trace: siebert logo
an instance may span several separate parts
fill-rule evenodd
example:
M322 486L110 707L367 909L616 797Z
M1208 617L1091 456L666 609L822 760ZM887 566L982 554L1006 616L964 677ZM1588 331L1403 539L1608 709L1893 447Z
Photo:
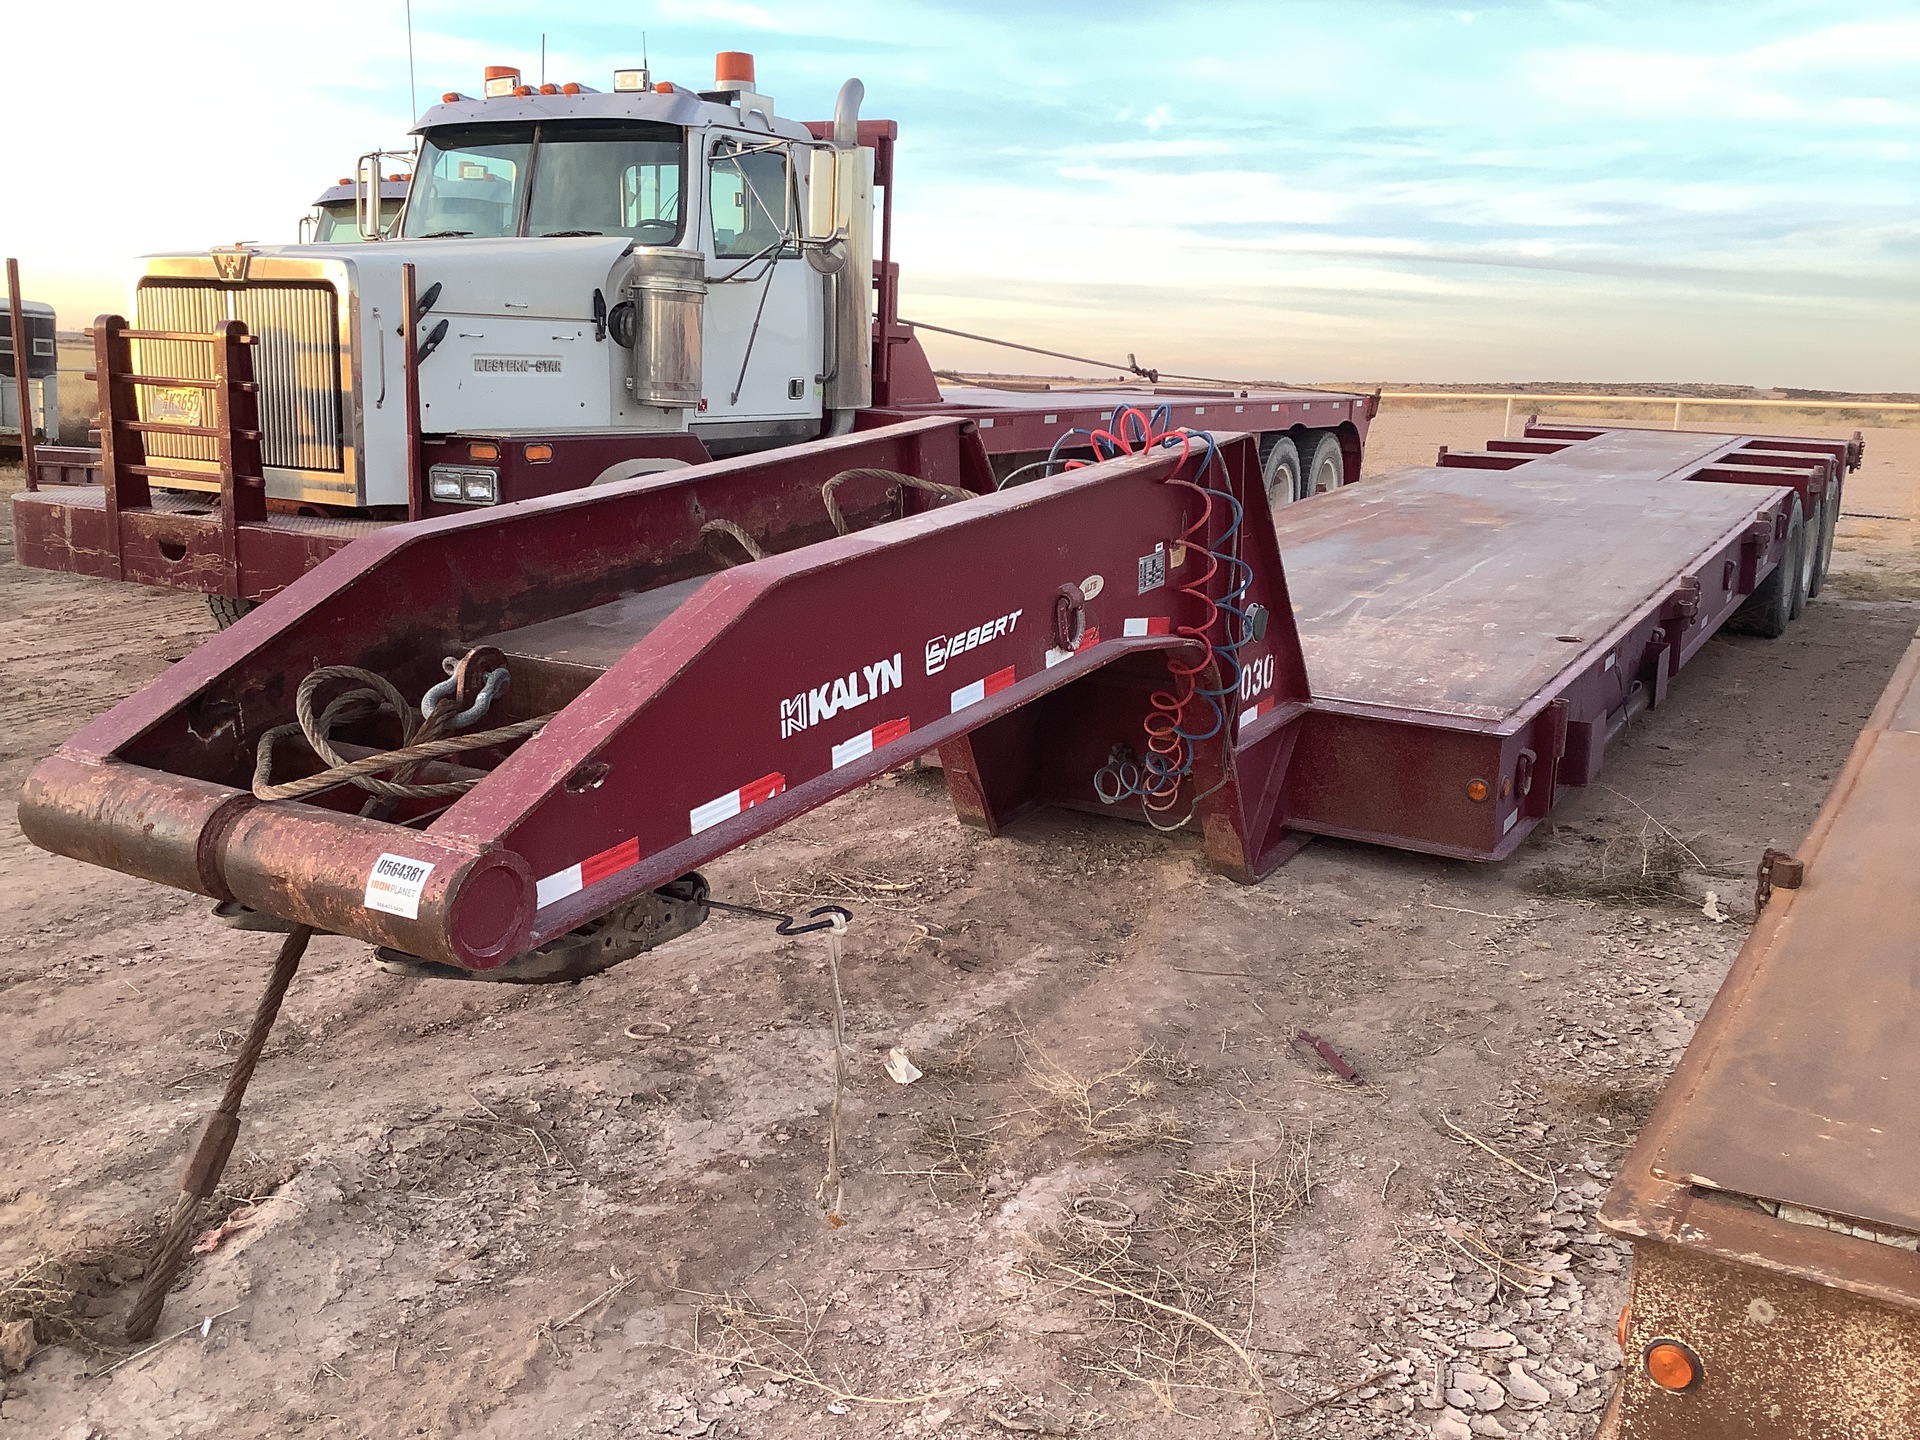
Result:
M902 655L896 652L891 658L872 664L780 702L781 739L786 738L850 709L855 708L900 687L902 682Z
M925 671L930 676L938 673L954 658L990 641L1012 634L1023 611L1015 611L951 636L941 636L927 641L925 645Z

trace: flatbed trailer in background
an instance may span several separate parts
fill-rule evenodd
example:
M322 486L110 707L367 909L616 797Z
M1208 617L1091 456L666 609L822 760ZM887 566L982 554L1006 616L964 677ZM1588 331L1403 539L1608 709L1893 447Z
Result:
M1859 1440L1920 1434L1920 1148L1914 1144L1920 1053L1915 1024L1920 963L1920 638L1908 650L1796 857L1769 852L1761 864L1757 923L1601 1208L1600 1222L1634 1246L1630 1299L1619 1329L1628 1364L1601 1433L1608 1440Z

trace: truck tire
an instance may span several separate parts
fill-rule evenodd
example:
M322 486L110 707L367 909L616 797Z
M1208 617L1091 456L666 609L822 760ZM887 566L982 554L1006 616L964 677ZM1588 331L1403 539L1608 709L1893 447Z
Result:
M208 606L218 630L228 629L242 617L256 608L259 602L242 598L238 599L215 595L207 595Z
M1261 436L1262 480L1271 507L1277 508L1292 503L1303 495L1302 481L1303 467L1299 450L1292 438L1283 432Z
M1809 598L1817 596L1823 588L1830 567L1832 550L1841 506L1841 483L1837 473L1823 498L1821 521L1818 536L1818 549L1813 579L1809 589Z
M1316 434L1309 434L1301 448L1307 454L1301 491L1302 497L1323 493L1343 487L1346 482L1344 453L1337 437L1331 433L1321 432Z
M1727 622L1726 630L1768 638L1776 638L1783 634L1791 621L1802 574L1802 549L1808 540L1799 499L1796 495L1791 503L1788 533L1784 552L1778 565Z

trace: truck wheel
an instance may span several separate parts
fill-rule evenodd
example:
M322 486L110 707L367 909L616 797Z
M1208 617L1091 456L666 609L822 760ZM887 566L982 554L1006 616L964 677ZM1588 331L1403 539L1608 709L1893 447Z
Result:
M1802 575L1802 549L1808 541L1799 499L1796 495L1792 500L1785 550L1777 566L1730 619L1725 627L1730 631L1775 639L1785 632L1793 616L1793 609Z
M238 599L215 595L207 595L208 606L218 630L228 629L242 617L256 608L259 602L242 598Z
M1810 598L1818 595L1824 587L1830 565L1833 544L1841 507L1841 484L1837 474L1823 498L1821 521L1817 536L1817 555L1813 577L1808 593Z
M1299 450L1292 438L1285 434L1268 434L1261 438L1262 480L1271 506L1276 508L1292 503L1304 493L1302 486L1303 467Z
M1316 436L1307 436L1308 460L1303 469L1304 479L1301 493L1305 496L1323 493L1340 488L1346 483L1344 455L1337 436L1323 432Z

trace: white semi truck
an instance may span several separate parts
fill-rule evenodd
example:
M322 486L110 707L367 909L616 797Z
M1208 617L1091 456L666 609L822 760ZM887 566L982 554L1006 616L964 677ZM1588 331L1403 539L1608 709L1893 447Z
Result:
M768 447L846 425L870 401L871 153L857 145L859 82L843 87L830 138L774 114L774 101L754 90L751 57L724 55L711 91L653 83L645 70L617 71L610 93L580 85L529 87L509 68L490 67L481 99L450 93L420 120L418 157L398 233L378 245L258 245L147 257L133 297L136 329L198 332L237 318L257 337L255 368L274 388L261 418L269 497L353 509L407 505L409 432L400 379L407 347L417 358L420 433L690 432L714 454ZM416 267L416 316L405 317L401 294L403 265ZM443 484L442 501L486 503L505 497Z

